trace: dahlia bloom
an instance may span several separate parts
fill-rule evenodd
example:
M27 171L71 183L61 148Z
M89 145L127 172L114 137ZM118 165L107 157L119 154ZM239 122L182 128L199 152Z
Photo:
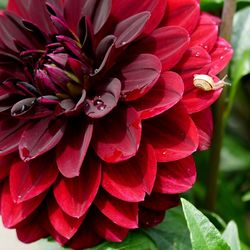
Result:
M169 208L178 205L179 194L191 188L197 178L192 152L209 148L212 131L211 105L220 95L222 89L207 92L193 86L194 74L206 74L217 80L216 75L226 66L232 55L232 48L226 41L218 37L219 19L208 14L200 13L198 0L146 0L142 1L130 0L9 0L7 10L0 13L0 158L0 211L5 228L15 228L19 239L27 243L51 236L62 245L77 249L93 246L104 239L115 242L123 240L131 229L154 226L163 220L165 211Z

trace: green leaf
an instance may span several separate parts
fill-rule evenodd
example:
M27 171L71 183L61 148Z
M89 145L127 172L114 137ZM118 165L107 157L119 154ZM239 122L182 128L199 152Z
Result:
M227 242L230 247L231 250L241 250L239 237L238 233L238 229L236 223L234 221L230 221L227 226L222 235L223 239Z
M250 73L250 45L248 35L250 32L250 7L246 7L235 14L233 22L233 26L232 43L234 50L234 57L233 57L230 70L232 78L232 87L230 88L230 92L227 110L226 111L226 117L228 116L232 108L233 104L240 81L242 77Z
M228 135L224 137L222 150L221 154L220 169L222 171L236 171L249 169L250 163L250 155L248 150L240 144L240 142L235 138L231 136Z
M248 35L250 31L250 6L246 8L241 10L236 13L234 17L233 24L232 44L234 48L234 55L233 62L237 63L239 61L246 50L250 49L249 38L248 40Z
M6 7L8 0L0 0L0 9L4 9Z
M142 232L138 231L135 231L129 234L129 235L123 242L119 243L107 242L107 241L93 248L89 248L85 250L129 250L133 249L140 250L158 250L158 249L152 240L148 237Z
M245 202L250 201L250 191L249 191L245 194L244 195L242 198L242 202L243 200Z
M176 207L171 209L167 211L165 219L162 223L154 228L144 230L144 232L150 236L153 239L160 250L189 250L192 248L191 245L189 233L183 212L181 208L182 207Z
M190 236L193 250L230 250L229 246L227 244L223 239L220 233L215 227L208 219L207 217L198 210L190 203L186 200L182 198L181 201L184 213L190 233Z

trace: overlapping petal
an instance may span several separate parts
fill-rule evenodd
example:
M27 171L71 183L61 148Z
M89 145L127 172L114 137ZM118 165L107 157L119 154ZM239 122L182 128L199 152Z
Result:
M208 149L212 134L212 114L209 106L218 99L223 89L207 91L198 88L193 84L195 74L207 74L216 82L220 80L216 76L227 64L232 55L232 47L223 39L218 37L219 19L206 13L200 13L199 0L147 0L143 1L95 0L9 0L8 10L0 13L0 120L0 211L5 227L16 229L18 238L26 244L51 235L60 245L78 249L91 247L104 240L119 242L125 239L131 229L154 226L164 219L165 211L179 203L179 194L191 188L196 178L195 163L191 155L196 151Z

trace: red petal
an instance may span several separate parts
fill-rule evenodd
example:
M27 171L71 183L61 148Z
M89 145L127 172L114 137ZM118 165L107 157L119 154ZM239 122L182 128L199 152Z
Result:
M166 163L160 163L158 166L158 171L156 180L154 188L155 191L158 192L169 194L176 194L180 193L185 192L191 188L195 182L196 178L196 170L195 163L192 156L188 157L178 161Z
M19 145L19 151L21 159L25 161L28 161L37 157L38 156L43 154L51 149L56 146L61 139L65 131L66 123L64 119L54 119L50 117L49 118L43 119L33 124L29 127L23 132Z
M93 129L93 125L86 123L86 121L82 119L78 119L71 123L67 128L65 135L60 143L57 147L57 153L56 160L58 167L60 171L65 177L70 178L74 177L79 176L81 167L88 149L89 145L92 135Z
M155 56L150 54L141 54L135 57L130 57L126 60L129 60L127 64L121 66L121 72L119 77L117 78L121 79L122 87L121 96L127 101L135 100L146 94L153 86L159 78L161 71L161 63L159 59Z
M184 85L181 77L177 74L169 71L170 72L164 72L161 76L158 81L153 87L146 95L139 99L135 101L132 105L137 111L141 118L142 119L147 119L163 113L177 103L182 97L184 89Z
M192 34L190 43L190 47L196 46L200 46L207 50L207 51L211 51L211 50L214 46L217 40L218 34L218 25L208 14L204 13L205 14L201 14L199 23L196 29L193 34Z
M149 11L151 15L149 20L147 22L144 29L144 32L148 34L152 32L158 25L163 17L166 8L167 2L166 0L144 0L143 3L139 1L129 0L123 1L117 0L113 0L112 3L112 10L111 14L115 19L116 20L123 20L138 13L140 13L144 11Z
M0 159L0 182L5 178L8 176L9 176L10 170L10 168L12 164L16 157L17 157L19 156L15 154L11 154L6 156L1 156Z
M74 218L68 215L62 211L53 198L51 198L48 202L48 213L49 219L51 224L58 233L64 237L68 239L72 238L72 237L77 231L81 224L84 219L85 216L84 216L80 218Z
M199 145L198 149L201 150L206 150L210 147L213 131L213 117L210 108L208 108L204 110L197 113L192 114L191 116L198 129L199 137Z
M189 91L190 92L185 93L182 100L189 114L199 112L211 106L219 97L223 89L222 88L214 91L206 91L196 88L193 89Z
M72 249L81 250L87 248L92 247L98 244L102 239L95 233L91 227L91 225L87 225L84 221L81 227L80 227L78 231L73 237L67 244L67 246L71 247Z
M46 193L41 194L30 200L17 204L13 202L10 192L9 188L9 184L7 181L4 186L3 191L1 197L1 213L4 226L8 228L12 228L20 222L27 218L40 204L44 198L46 194Z
M147 208L150 209L158 211L164 211L173 207L174 207L178 206L179 202L179 196L177 195L168 194L164 194L153 192L150 196L146 196L145 200L142 204L142 206Z
M102 185L104 189L112 195L122 200L130 202L136 202L144 200L145 192L150 193L152 190L154 184L156 173L156 160L155 155L151 146L142 144L142 146L136 156L126 161L120 163L114 164L108 164L103 166L103 172Z
M104 238L109 241L116 242L120 242L124 240L128 234L128 231L130 230L121 227L115 224L106 217L99 212L97 211L95 211L95 212L92 219L93 226L96 232L103 238Z
M79 218L86 213L93 201L97 193L100 184L101 178L101 168L100 163L96 161L93 155L82 168L80 176L71 179L62 177L56 184L54 188L54 195L59 205L64 212L73 217Z
M207 51L201 47L200 46L196 46L189 49L184 55L180 63L176 66L176 70L180 72L180 74L186 78L189 76L193 76L196 72L196 70L201 68L205 66L210 63L211 63L211 58Z
M188 33L192 33L196 26L199 20L200 14L200 8L199 4L197 0L177 0L179 1L173 0L168 0L167 3L167 10L165 16L166 16L166 20L162 23L162 26L180 26L184 28L190 32Z
M141 40L139 43L135 45L129 50L128 54L141 53L148 53L153 54L158 57L161 61L162 65L162 70L165 71L170 69L177 64L182 57L184 53L188 48L190 38L186 30L180 27L163 27L157 29L149 36Z
M227 41L222 38L219 38L213 49L210 54L211 56L212 61L210 65L210 67L209 74L214 75L216 75L224 69L228 64L228 63L231 59L233 54L233 50L231 46Z
M132 108L119 108L114 111L109 115L100 120L96 121L95 128L95 132L93 136L92 144L97 154L100 158L106 162L114 163L128 159L135 155L139 147L141 135L141 122L139 117L136 111Z
M53 155L48 154L27 163L17 159L12 165L10 173L10 191L14 202L19 203L28 200L37 196L43 192L47 189L53 184L57 177L58 171L55 163L53 160Z
M12 118L7 119L2 117L1 116L0 125L0 155L4 155L8 154L17 150L20 139L22 134L26 127L27 122L20 121L16 119Z
M19 240L25 243L31 243L41 239L47 236L48 236L48 232L36 221L32 221L32 222L25 225L19 226L16 229L17 236Z
M158 161L163 162L174 161L188 156L192 154L197 149L198 145L198 132L196 127L192 120L188 115L183 105L179 103L172 108L161 115L155 118L145 121L144 126L144 136L150 144L154 147Z
M142 176L143 186L144 184L144 189L146 193L150 194L153 188L156 176L157 168L157 162L155 153L153 148L150 144L142 143L141 144L140 148L134 160L136 161L135 167L136 165L140 170L140 176Z
M139 222L140 228L143 228L152 227L160 223L164 220L165 215L165 211L158 211L152 210L142 207L140 207L139 214Z
M51 224L49 220L47 210L45 209L43 209L39 216L38 221L43 227L44 228L48 231L49 235L51 235L53 238L55 240L61 245L63 246L68 240L68 239L59 234L54 228Z
M130 229L137 228L138 228L138 204L136 203L131 203L122 201L115 198L103 191L98 194L95 200L95 204L102 213L111 220L111 221L119 226Z

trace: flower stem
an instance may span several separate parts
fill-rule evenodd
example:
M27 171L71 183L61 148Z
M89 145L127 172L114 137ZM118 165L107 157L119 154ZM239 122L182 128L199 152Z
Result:
M206 190L205 205L207 209L211 211L215 210L216 204L217 195L218 187L218 180L219 170L220 156L224 134L225 128L225 122L226 124L225 118L226 100L228 95L226 89L225 89L222 94L218 101L217 101L215 105L214 122L214 131L209 161L209 166L207 182ZM222 15L222 21L220 29L220 36L225 38L226 40L230 41L231 36L232 32L232 24L233 18L236 8L236 0L225 0L224 3ZM219 77L222 78L228 73L228 67L220 73Z

